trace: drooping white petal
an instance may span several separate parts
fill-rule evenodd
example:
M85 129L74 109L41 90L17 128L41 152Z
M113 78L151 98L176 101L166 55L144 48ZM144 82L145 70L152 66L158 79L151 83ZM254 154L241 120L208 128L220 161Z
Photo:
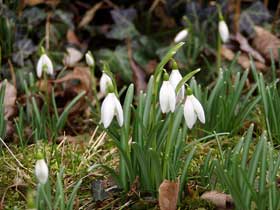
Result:
M41 78L43 70L43 60L41 59L42 57L38 60L37 64L36 71L38 78Z
M100 91L102 94L106 94L107 88L109 85L113 85L111 78L105 73L103 73L100 80Z
M44 61L45 59L45 64L47 67L47 74L52 75L53 75L54 72L53 67L52 61L51 61L49 57L45 54L46 55L42 55L45 56Z
M184 115L187 126L189 129L193 129L192 128L195 123L197 119L196 112L195 114L194 108L192 102L189 97L190 96L187 96L184 106Z
M169 111L174 112L176 104L176 96L175 91L173 87L170 82L171 81L163 81L163 83L160 90L159 97L159 101L162 112L163 113L168 113Z
M168 91L168 87L165 85L165 81L164 81L161 87L159 94L159 99L160 107L162 111L162 113L166 113L170 111L168 100L168 96L167 98L166 93Z
M201 123L205 123L205 117L204 110L201 104L198 100L194 95L187 96L190 98L190 99L193 105L194 110L197 115L197 116Z
M124 119L124 116L122 107L119 100L118 99L114 94L115 100L115 113L119 126L120 126L122 127Z
M168 100L171 113L172 112L176 111L175 110L176 104L176 94L175 90L169 81L168 87L169 86L167 94L168 94Z
M67 47L66 50L67 52L68 53L64 54L64 58L63 60L64 64L71 67L75 65L76 63L82 59L83 55L83 53L79 50L73 47Z
M49 171L48 172L48 167L44 159L39 159L41 160L37 160L35 166L35 173L37 180L38 178L39 183L44 184L46 183L48 179L48 175Z
M223 42L227 42L229 38L229 30L227 25L225 21L224 20L220 20L222 21L219 21L219 26L218 24L219 32L220 36Z
M92 56L88 51L85 56L86 58L86 62L88 66L94 66L94 60Z
M115 97L114 93L109 93L104 100L101 107L101 121L103 124L105 128L109 127L113 119L115 112Z
M188 30L186 29L184 29L179 32L178 33L175 37L174 40L175 43L177 43L184 40L187 36L188 34Z
M42 75L43 71L46 71L47 74L52 75L53 75L54 72L53 67L52 61L50 59L46 54L43 54L38 61L36 69L37 76L40 78Z
M174 71L173 69L170 75L169 80L174 88L175 90L177 86L182 79L182 75L180 74L179 70L175 69ZM185 92L185 90L184 86L182 87L181 87L177 95L177 101L183 100Z

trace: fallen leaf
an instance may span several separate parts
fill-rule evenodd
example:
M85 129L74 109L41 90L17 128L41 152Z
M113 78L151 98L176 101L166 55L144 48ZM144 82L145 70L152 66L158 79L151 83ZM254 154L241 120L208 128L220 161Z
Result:
M34 6L39 4L43 4L42 3L50 5L55 6L61 1L59 0L24 0L24 5L30 6Z
M145 70L148 75L152 75L154 72L158 63L154 58L153 60L151 60L146 64L145 69Z
M17 91L15 87L6 80L5 80L0 83L0 90L2 87L3 83L5 83L5 87L4 106L4 117L6 121L6 135L8 136L12 135L14 130L13 125L13 118L15 115L17 111L16 107Z
M248 42L248 40L243 36L239 33L237 33L234 37L236 41L240 44L240 49L245 52L249 54L256 60L262 63L265 63L265 60L261 54L253 48L252 48Z
M82 59L83 55L83 53L79 50L74 47L67 47L66 50L67 52L64 56L64 57L63 61L64 65L72 67L78 62Z
M108 194L105 190L106 185L105 187L103 180L102 182L102 180L96 180L92 182L92 188L93 200L96 201L102 201L108 198L109 195Z
M256 35L253 40L252 44L254 48L258 50L265 58L266 60L270 61L271 59L270 51L272 51L272 57L274 60L278 60L278 50L280 47L280 40L274 35L270 32L261 27L257 26L255 28Z
M248 35L251 39L254 34L254 26L259 24L263 24L265 22L269 21L269 20L271 17L269 10L265 6L262 2L263 1L253 1L255 2L251 4L251 6L246 9L244 9L240 15L239 20L239 28L240 32L247 35Z
M238 64L241 65L243 69L250 69L251 65L250 64L250 59L246 53L241 53L238 58L237 61ZM223 46L221 52L222 56L226 59L230 61L232 61L235 57L235 53L227 47ZM258 61L254 61L255 66L257 70L265 72L267 70L267 66L264 64Z
M72 30L68 30L67 33L66 37L69 44L70 43L76 45L80 47L82 47L81 44L81 43L78 38L74 31Z
M146 90L147 83L146 82L145 76L146 76L144 69L143 69L137 64L132 55L132 51L131 42L129 39L127 43L128 51L128 57L131 69L132 69L133 75L133 80L135 84L136 88L137 95L138 94L142 91Z
M164 10L164 5L160 4L155 8L154 14L155 12L155 16L157 16L162 22L162 26L166 27L167 28L174 28L176 26L176 22L175 22L174 18L171 18L173 17L167 15L165 9Z
M161 184L159 188L159 202L160 210L176 210L178 196L179 190L179 182L170 181L168 180L164 180Z
M201 199L203 199L212 202L218 209L222 210L230 210L234 208L234 204L231 195L230 195L223 193L215 191L210 191L202 194Z
M103 2L100 2L96 4L90 9L86 12L78 26L80 28L85 26L89 24L92 19L94 18L95 14L97 11L98 10L100 9L103 4Z
M85 91L86 95L89 100L92 100L92 81L90 71L88 67L75 67L73 71L70 72L63 77L54 81L54 83L63 83L63 90L59 92L57 90L56 95L56 97L60 97L63 99L64 105L59 108L59 109L63 109L74 97L83 91ZM84 110L87 105L85 98L84 97L71 109L70 113L73 113L80 110Z
M10 83L6 80L3 81L6 82L5 92L4 101L5 114L4 115L5 119L7 120L11 117L16 113L16 108L15 103L16 105L17 92L16 88ZM0 85L0 89L2 88L3 82L1 82Z

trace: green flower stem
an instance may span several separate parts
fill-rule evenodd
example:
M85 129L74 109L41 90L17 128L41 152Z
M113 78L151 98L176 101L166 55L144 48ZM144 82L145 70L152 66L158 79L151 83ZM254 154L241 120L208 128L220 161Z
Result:
M99 113L100 111L100 105L97 94L98 94L96 86L95 70L95 65L94 65L90 67L92 78L93 83L92 88L93 94L95 99L96 105L97 114L101 114Z
M222 48L221 38L219 32L216 34L218 34L217 41L217 72L219 72L221 67L221 46Z
M163 167L163 179L165 179L169 173L167 172L169 172L167 168L167 167L169 163L170 158L171 142L172 141L171 137L173 126L174 117L174 113L171 113L170 121L169 123L168 134L165 146L164 158Z
M48 91L48 80L46 71L44 69L43 73L44 85L46 87L45 96L45 101L47 105L49 112L50 110L49 111L50 106L49 108L50 102L49 104L50 101Z

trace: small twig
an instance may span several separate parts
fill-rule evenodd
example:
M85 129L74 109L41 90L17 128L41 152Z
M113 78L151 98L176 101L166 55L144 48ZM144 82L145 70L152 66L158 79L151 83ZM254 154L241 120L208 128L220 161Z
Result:
M11 188L16 187L16 191L19 192L20 195L24 198L25 198L24 194L18 190L17 189L18 186L28 187L27 186L26 184L14 184L12 185L7 187L4 192L2 198L1 197L0 209L3 209L4 205L5 195L6 197L7 191Z
M277 7L277 9L274 16L272 24L272 30L270 31L274 32L275 30L275 26L277 21L280 14L280 2L279 0Z
M23 165L16 157L7 145L3 140L1 137L0 140L7 149L8 151L16 161L19 165L21 167L26 170L28 169L23 166Z
M148 12L149 13L151 14L156 7L161 1L162 0L154 0L153 3L149 9Z
M269 0L264 0L264 5L267 9L269 1Z
M45 29L46 30L45 37L45 46L46 50L49 50L50 45L49 43L50 39L49 41L50 33L50 21L51 13L48 13L47 18Z
M107 5L115 9L119 9L119 6L113 3L112 1L108 0L104 0L105 3L107 3Z
M237 0L235 6L234 22L234 30L235 34L239 32L239 24L240 10L241 0Z
M17 87L16 84L16 78L14 68L12 63L10 59L8 59L9 68L13 83L14 87L16 88Z

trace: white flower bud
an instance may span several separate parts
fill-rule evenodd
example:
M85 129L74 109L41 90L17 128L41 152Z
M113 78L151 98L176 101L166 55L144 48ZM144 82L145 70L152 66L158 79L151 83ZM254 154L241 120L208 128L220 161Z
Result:
M225 21L224 20L220 20L219 23L218 27L219 29L219 33L221 38L224 43L228 41L229 37L229 32L228 27Z
M184 115L186 123L189 129L191 129L195 123L198 117L201 123L205 123L205 116L204 111L202 106L195 96L191 94L187 96L184 107Z
M36 161L35 168L35 174L40 184L44 184L46 183L48 179L48 175L49 171L48 172L48 167L44 159L40 159Z
M43 54L38 61L36 70L37 74L37 75L40 79L44 71L48 74L51 75L53 75L54 71L53 69L53 65L49 57L45 54Z
M123 110L118 98L116 97L115 93L109 93L104 100L101 107L101 121L103 124L105 128L109 127L114 117L115 116L116 116L119 126L122 126L123 124L123 120L124 116L123 115Z
M102 94L106 94L107 88L108 86L112 86L113 84L112 80L111 79L106 73L103 73L100 80L100 91Z
M159 101L162 112L163 113L174 112L176 104L176 95L175 90L170 82L171 81L163 81L163 83L160 90L159 97Z
M179 32L178 33L175 37L174 40L175 43L178 43L182 41L186 38L188 34L188 30L186 29L184 29Z
M93 57L90 51L88 51L85 56L86 57L86 61L87 65L91 67L95 65L95 62Z

